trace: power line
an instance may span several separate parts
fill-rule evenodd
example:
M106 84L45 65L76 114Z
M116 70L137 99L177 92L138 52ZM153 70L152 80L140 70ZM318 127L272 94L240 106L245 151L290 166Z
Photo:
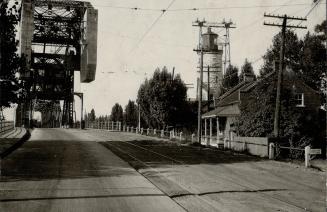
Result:
M165 8L167 9L161 10L162 12L151 25L145 32L142 36L141 38L136 45L131 51L132 52L136 49L137 49L140 44L151 30L164 14L172 5L176 0L172 0L168 6Z
M322 0L318 0L309 10L304 17L307 18L313 10L321 1ZM261 56L260 57L256 59L252 62L250 63L254 64L263 59L263 55ZM303 21L302 19L297 26L301 26L300 25ZM294 0L290 0L288 3L292 1ZM276 10L271 13L278 11ZM261 18L260 19L260 20L264 18L265 17ZM296 28L292 29L295 30L296 30ZM290 23L292 20L289 21L289 22ZM300 11L295 12L297 13ZM295 14L294 12L293 16ZM280 9L283 7L279 8ZM242 29L244 29L243 27Z
M288 7L305 6L312 5L307 3L290 4L286 3L287 4L271 5L262 5L242 6L231 6L217 7L213 7L185 8L170 9L169 10L170 6L164 9L155 8L151 8L131 7L118 6L106 5L95 5L93 6L99 7L117 9L121 9L135 11L145 11L164 12L173 12L192 11L202 11L213 10L232 9L244 9L263 8L283 7Z
M257 23L259 23L259 21L263 20L264 17L261 17L255 20L251 23L243 27L238 28L239 30L242 29L242 30L250 27ZM271 12L271 13L275 13L276 12L291 2L295 0L290 0L288 1L283 5L282 5L276 9L272 11Z

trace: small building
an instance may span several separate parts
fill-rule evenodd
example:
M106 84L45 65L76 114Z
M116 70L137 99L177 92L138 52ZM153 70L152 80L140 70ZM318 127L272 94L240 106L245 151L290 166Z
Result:
M239 121L238 121L241 114L241 104L246 102L249 96L249 95L261 80L271 77L276 77L275 72L271 72L263 78L256 81L250 76L245 76L243 81L238 84L229 90L217 99L216 100L215 109L212 110L202 115L203 125L204 126L202 131L203 135L203 141L207 143L207 145L214 145L219 144L216 142L221 142L225 139L229 140L233 140L233 137L239 135L238 130ZM296 106L304 111L310 111L310 113L319 113L319 109L321 105L320 98L320 93L307 85L301 80L297 78L292 70L286 69L283 75L284 75L283 86L291 88L294 94L294 98L297 103Z

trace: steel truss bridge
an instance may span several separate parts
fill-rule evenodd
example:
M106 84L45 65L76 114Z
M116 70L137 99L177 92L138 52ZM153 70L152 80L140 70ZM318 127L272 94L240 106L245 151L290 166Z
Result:
M97 52L97 10L93 8L89 2L62 0L22 0L20 32L20 47L21 55L26 58L26 71L20 74L25 83L25 87L27 91L26 98L23 108L24 108L25 120L31 120L32 113L34 106L40 102L52 102L53 105L58 105L60 101L63 101L62 112L59 120L62 125L73 126L74 102L74 71L80 71L81 82L88 83L95 79Z

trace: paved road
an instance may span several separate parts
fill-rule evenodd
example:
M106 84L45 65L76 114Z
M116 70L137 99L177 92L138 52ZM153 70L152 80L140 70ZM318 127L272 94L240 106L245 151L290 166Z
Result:
M237 155L214 150L189 147L174 146L153 138L129 133L118 133L96 130L35 129L32 134L32 138L19 149L2 162L3 175L0 181L0 211L142 211L204 211L249 212L256 211L260 212L285 211L325 211L325 177L326 173L308 169L295 165L260 159L242 155ZM131 168L125 161L129 162L138 172ZM120 156L124 161L115 155Z
M54 211L76 211L80 212L89 211L185 211L180 206L122 160L96 141L101 141L105 139L85 131L60 129L35 129L32 133L31 139L10 156L2 161L2 176L0 180L0 212L23 211L35 212Z
M252 157L217 150L186 147L170 145L165 142L149 141L148 137L136 135L131 138L131 134L121 133L110 133L106 131L90 131L90 133L107 139L104 145L118 155L128 161L154 184L185 209L189 211L205 211L250 212L256 211L260 212L287 211L296 212L300 211L326 212L326 203L325 194L326 190L325 179L326 173L311 169L306 169L302 166Z

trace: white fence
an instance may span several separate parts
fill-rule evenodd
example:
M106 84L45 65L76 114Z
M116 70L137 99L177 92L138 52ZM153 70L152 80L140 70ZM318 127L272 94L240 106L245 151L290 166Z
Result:
M201 141L202 139L202 144L213 146L227 150L230 150L242 152L246 151L251 154L262 157L269 157L269 159L275 159L276 153L276 148L275 143L267 141L270 139L263 137L241 137L235 136L231 139L222 139L220 135L218 136L207 136L203 135ZM105 122L92 122L86 123L86 128L99 129L114 131L119 131L132 133L169 139L173 140L177 140L181 142L197 142L198 137L194 134L190 135L184 135L183 132L179 132L175 130L170 130L147 128L141 128L125 125L120 122L114 122L109 121ZM310 166L311 155L321 154L321 150L317 149L311 149L308 145L305 149L305 166L308 167Z
M99 129L109 130L114 131L122 131L122 124L121 122L105 121L101 122L99 121L96 121L92 122L86 122L86 128Z

